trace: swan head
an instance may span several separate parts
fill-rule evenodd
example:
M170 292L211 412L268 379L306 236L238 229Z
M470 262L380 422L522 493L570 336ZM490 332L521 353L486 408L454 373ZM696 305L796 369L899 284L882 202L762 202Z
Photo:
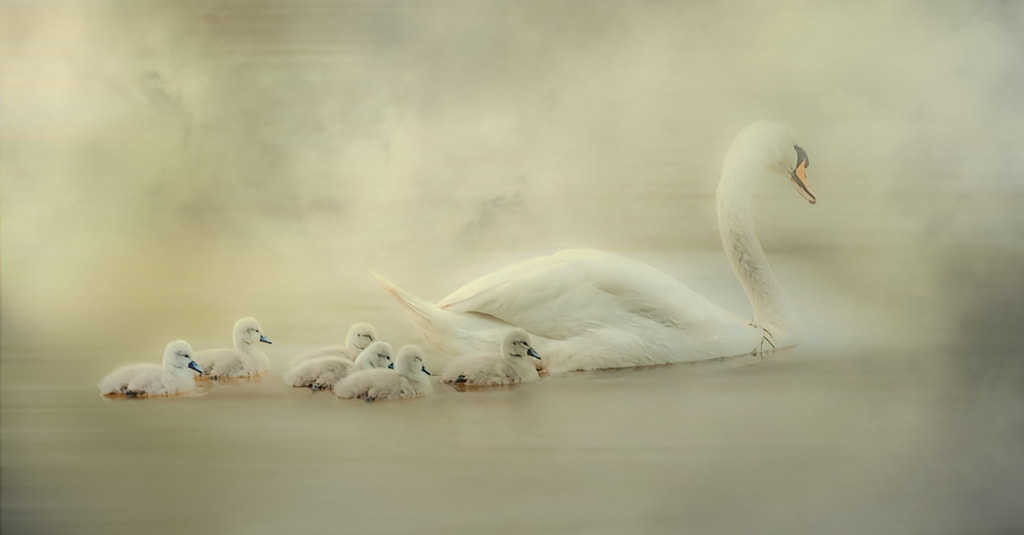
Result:
M411 378L419 378L424 375L429 376L431 375L423 363L423 352L417 345L405 345L400 350L396 358L396 371L402 375Z
M764 171L788 179L800 195L811 204L816 204L816 197L809 187L806 172L809 162L807 152L798 144L792 131L783 124L769 122L757 122L744 129L733 142L726 155L723 166L723 175L738 176Z
M392 348L390 344L381 341L377 341L370 344L363 350L356 359L355 364L359 369L382 368L388 368L393 369L394 365L392 361Z
M164 368L170 371L184 371L190 369L200 374L204 372L194 360L194 353L192 347L185 340L176 340L167 344L164 351L163 360Z
M261 342L269 344L272 342L262 334L260 325L253 317L247 317L238 320L235 324L233 330L236 348L240 348L244 345L251 345L257 342Z
M517 328L509 332L504 339L502 345L502 355L511 358L517 358L529 356L538 359L542 358L531 345L529 335L525 330Z
M361 351L377 340L377 334L375 329L371 324L359 322L352 325L349 330L346 337L346 347L353 348Z

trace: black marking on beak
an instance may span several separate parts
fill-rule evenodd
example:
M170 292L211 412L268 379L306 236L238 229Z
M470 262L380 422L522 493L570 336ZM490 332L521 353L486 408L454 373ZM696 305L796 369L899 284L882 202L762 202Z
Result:
M806 179L805 170L809 165L809 160L805 150L794 144L794 148L797 154L797 163L794 169L790 172L791 180L798 191L810 204L816 204L816 197L807 186Z

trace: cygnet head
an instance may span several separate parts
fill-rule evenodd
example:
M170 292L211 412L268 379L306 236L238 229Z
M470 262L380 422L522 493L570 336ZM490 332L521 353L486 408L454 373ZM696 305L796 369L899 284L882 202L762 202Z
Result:
M346 347L355 349L361 351L377 340L377 334L374 327L371 324L359 322L352 325L349 330L346 337Z
M431 375L429 371L424 367L422 350L417 345L405 345L400 350L396 358L397 367L396 369L401 375L412 378L417 378L422 374Z
M180 371L191 369L202 375L203 371L194 360L194 354L190 344L182 340L176 340L169 343L165 348L163 359L163 364L164 368L171 372Z
M359 369L382 368L394 369L394 364L392 361L392 348L390 344L382 341L378 341L370 344L360 353L355 362Z
M769 122L757 122L744 129L736 138L728 150L723 165L723 179L728 176L743 177L766 170L773 175L788 178L800 195L811 204L816 203L816 197L809 188L806 173L809 161L806 151L797 144L793 132L785 125Z
M529 334L522 329L517 328L509 332L504 339L502 343L502 355L511 358L517 358L529 356L539 359L542 358L531 345Z
M260 324L253 318L247 317L238 320L235 324L233 329L235 346L239 348L246 345L251 345L257 342L261 342L271 344L271 341L262 334Z

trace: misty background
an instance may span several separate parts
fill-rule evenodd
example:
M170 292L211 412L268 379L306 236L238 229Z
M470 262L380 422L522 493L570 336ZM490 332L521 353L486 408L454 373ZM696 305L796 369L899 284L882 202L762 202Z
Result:
M2 265L2 377L8 421L43 404L57 374L61 395L92 397L96 380L123 361L156 360L165 341L184 337L200 348L224 342L233 320L255 315L275 341L275 363L314 345L340 342L349 323L367 318L394 338L415 341L416 332L367 273L371 268L428 300L438 300L470 279L516 261L570 247L602 248L652 263L742 316L751 310L721 255L713 202L722 156L736 134L754 120L777 120L791 126L811 161L806 174L819 202L812 208L785 182L758 184L753 210L761 242L809 327L808 347L825 352L801 364L812 369L831 358L845 372L872 377L853 390L868 399L889 372L923 385L937 412L963 416L947 429L939 418L921 435L965 449L986 443L955 479L969 489L952 514L985 511L991 497L996 527L1023 524L1004 499L1024 475L1019 443L1024 437L1024 374L1017 337L1024 311L1024 3L1015 1L703 2L279 1L5 1L0 8L0 261ZM5 481L32 479L15 454L6 454ZM11 426L6 451L20 451Z
M769 252L799 251L838 259L824 276L891 299L901 292L957 309L965 299L945 277L952 260L979 269L969 258L1020 250L1020 139L1024 136L1022 10L1018 2L724 3L713 8L694 2L601 3L385 2L317 2L9 2L5 8L3 143L3 255L7 312L66 301L96 304L119 292L143 293L176 284L164 270L216 277L216 254L236 248L278 257L304 254L305 268L365 284L368 266L395 277L426 266L457 270L444 260L452 251L486 249L544 251L586 245L621 251L673 245L674 250L719 249L712 198L723 152L740 128L759 118L789 123L811 156L810 181L823 202L811 210L797 201L786 183L762 185L757 205L759 233Z

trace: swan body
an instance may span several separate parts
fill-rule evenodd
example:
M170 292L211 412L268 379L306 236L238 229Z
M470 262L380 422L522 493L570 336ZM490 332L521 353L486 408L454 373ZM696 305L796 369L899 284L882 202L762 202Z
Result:
M526 330L543 358L550 374L581 370L643 366L732 356L797 344L790 302L767 262L755 232L750 211L750 185L755 180L787 176L800 194L813 205L816 199L807 186L805 171L809 161L787 127L772 123L754 123L739 134L726 154L716 197L720 233L727 259L751 302L754 313L753 321L739 317L702 297L681 282L648 265L607 252L576 248L520 262L469 283L434 305L379 277L386 291L405 307L429 344L442 354L461 354L484 351L496 346L511 325Z
M375 329L371 324L359 322L352 325L346 336L345 346L333 345L311 350L294 357L288 367L293 368L306 361L326 357L339 357L354 362L365 348L379 338Z
M368 402L380 400L409 398L429 394L432 390L429 373L423 365L422 350L416 345L406 345L400 349L396 358L394 369L374 369L358 371L344 378L336 385L334 390L337 397L345 399L362 399Z
M133 364L118 368L102 379L99 385L101 395L113 397L124 396L129 398L173 395L196 390L193 378L194 373L202 373L202 370L193 359L193 350L187 342L180 340L170 342L165 348L162 366L150 363Z
M540 355L530 346L530 338L527 332L517 328L509 332L501 343L501 353L466 356L457 358L448 363L442 375L442 382L450 384L465 384L471 386L487 386L504 385L525 382L537 382L539 378L538 372L533 362L534 358L540 360Z
M213 349L200 351L195 354L195 360L205 371L204 375L214 380L225 378L247 378L262 375L269 371L270 360L255 344L259 342L270 344L272 342L262 334L260 325L254 318L248 317L237 321L233 328L234 348Z
M283 377L285 384L295 387L311 387L316 390L334 386L338 381L356 371L378 368L393 368L391 357L391 347L388 343L378 341L371 344L362 351L354 362L342 357L324 357L307 360L288 370Z

